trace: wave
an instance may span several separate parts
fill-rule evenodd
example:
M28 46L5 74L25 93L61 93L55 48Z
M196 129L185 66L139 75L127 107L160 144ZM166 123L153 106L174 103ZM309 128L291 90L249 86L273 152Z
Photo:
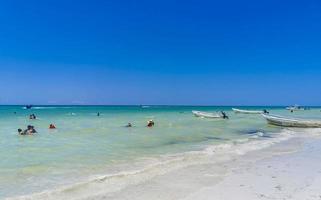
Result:
M42 192L29 195L11 198L7 198L7 200L21 199L25 200L34 199L89 199L108 194L118 192L131 185L135 185L149 180L156 176L162 175L174 170L194 165L217 163L231 160L236 157L244 155L250 152L270 147L271 146L299 135L296 130L284 129L282 131L274 135L274 137L264 137L265 133L259 132L251 137L227 142L221 144L208 146L202 150L198 151L192 151L168 155L161 155L156 158L149 158L144 160L139 164L131 164L131 170L117 172L117 173L101 175L92 177L85 181L75 184L66 186L53 190L47 190ZM321 129L314 132L316 135L321 133ZM305 131L306 132L310 132L310 129Z

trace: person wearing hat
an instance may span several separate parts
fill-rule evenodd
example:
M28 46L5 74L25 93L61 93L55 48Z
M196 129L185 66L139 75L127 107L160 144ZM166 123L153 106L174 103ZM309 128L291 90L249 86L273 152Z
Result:
M155 124L153 120L148 120L147 125L147 127L153 127Z

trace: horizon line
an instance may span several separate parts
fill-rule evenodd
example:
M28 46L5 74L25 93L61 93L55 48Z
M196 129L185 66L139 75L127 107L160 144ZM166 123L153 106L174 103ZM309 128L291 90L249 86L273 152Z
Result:
M261 106L278 107L283 107L292 106L290 105L262 105L264 104L258 105L209 105L189 104L0 104L0 106L21 106L32 105L33 107L40 106L84 106L188 106L211 107L255 107ZM321 105L299 105L304 107L306 106L311 107L321 107Z

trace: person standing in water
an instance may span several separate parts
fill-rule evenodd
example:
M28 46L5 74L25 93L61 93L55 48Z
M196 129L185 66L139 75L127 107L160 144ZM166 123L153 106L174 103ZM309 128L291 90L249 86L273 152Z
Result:
M153 127L155 124L153 120L149 120L147 123L147 127Z
M56 129L55 125L54 124L50 124L49 127L49 129Z
M24 132L25 131L21 131L23 130L19 128L18 131L19 135L25 135Z
M31 135L35 133L37 133L37 132L34 128L34 126L30 125L28 125L27 130L28 134Z
M221 111L222 117L224 119L229 119L229 118L224 111Z
M34 133L38 133L37 132L34 128L34 126L30 125L29 125L26 127L28 128L23 131L21 131L23 130L19 128L18 131L19 134L22 135L33 135Z
M132 125L133 124L129 123L124 127L132 127Z
M29 117L29 119L36 119L37 118L35 114L31 114Z

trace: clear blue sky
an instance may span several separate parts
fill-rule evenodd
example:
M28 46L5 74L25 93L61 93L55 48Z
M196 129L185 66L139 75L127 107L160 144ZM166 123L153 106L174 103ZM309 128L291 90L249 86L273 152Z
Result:
M42 1L26 0L17 1L0 1L0 104L190 104L213 105L281 105L298 103L304 105L321 105L321 4L319 0L311 1L286 1L274 0L264 1L250 0L237 1L233 0L219 1L182 0L142 1L74 1L62 0Z

